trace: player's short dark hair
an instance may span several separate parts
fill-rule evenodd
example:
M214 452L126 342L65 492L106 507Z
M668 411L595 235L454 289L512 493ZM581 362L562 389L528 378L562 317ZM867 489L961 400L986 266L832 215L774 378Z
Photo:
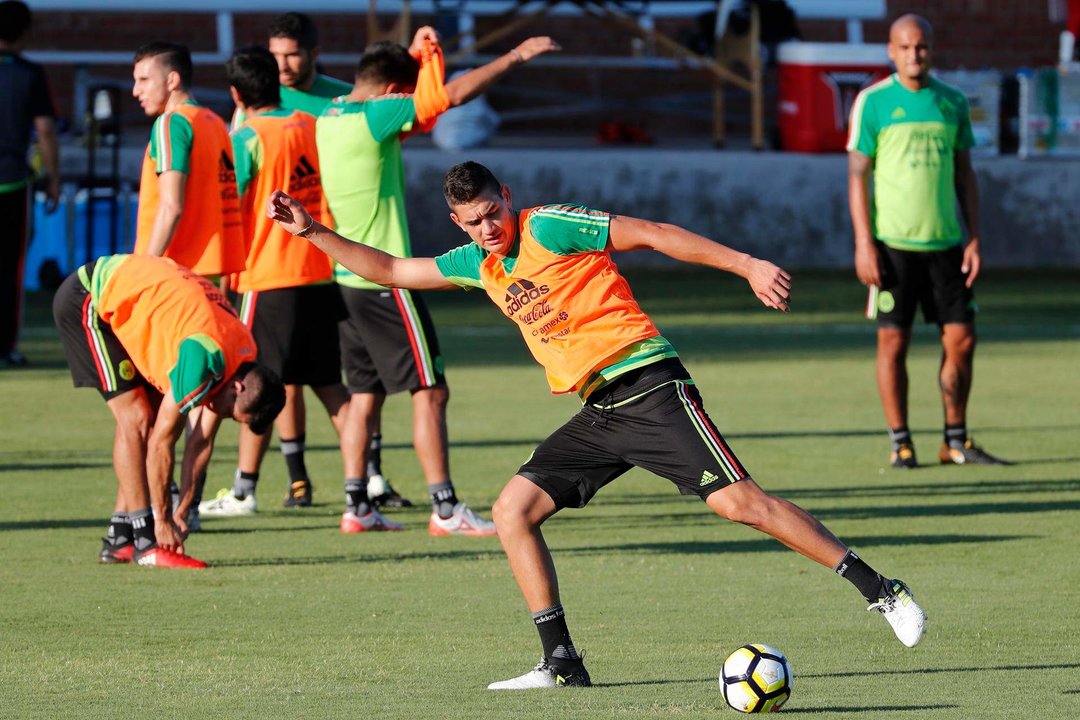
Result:
M452 167L445 176L443 186L444 196L448 205L452 208L457 205L469 203L485 193L491 193L498 195L503 186L488 168L474 161L467 161Z
M237 50L225 64L227 82L236 90L245 106L257 108L279 105L278 65L274 57L265 46L249 45Z
M28 6L20 0L6 0L0 3L0 41L11 43L16 42L22 38L30 28L32 23L32 15Z
M193 66L190 51L186 46L166 41L155 41L142 46L136 51L133 62L137 63L146 58L153 57L158 58L168 71L175 71L179 74L182 90L190 89L193 78Z
M301 48L310 51L319 46L319 39L316 27L312 19L307 14L296 12L289 12L276 18L271 25L269 31L269 38L287 38L296 41Z
M419 74L420 66L403 45L388 41L381 41L369 45L364 51L356 70L356 79L369 82L386 83L394 83L400 86L415 86Z
M285 390L280 378L272 371L265 367L254 363L247 363L239 369L236 376L243 383L244 389L237 397L235 409L250 416L249 427L253 432L259 435L265 434L284 406L285 402Z

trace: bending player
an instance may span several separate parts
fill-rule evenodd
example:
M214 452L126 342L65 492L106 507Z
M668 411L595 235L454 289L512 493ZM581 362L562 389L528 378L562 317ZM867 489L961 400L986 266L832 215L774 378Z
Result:
M597 491L636 465L669 479L684 494L697 495L719 516L754 527L849 580L870 603L869 609L881 612L903 644L914 647L923 634L925 615L903 582L882 577L809 514L788 501L765 493L747 472L705 412L700 395L673 348L641 310L609 253L650 248L682 261L708 266L744 277L764 306L787 312L791 277L778 267L672 225L604 213L576 205L549 205L517 212L513 209L511 191L486 168L470 161L451 168L443 184L452 219L473 241L436 258L398 258L347 240L314 221L297 201L277 192L266 211L288 231L305 237L352 271L384 286L429 289L481 287L519 329L528 347L545 370L553 393L577 392L584 404L580 412L546 439L504 488L493 510L498 535L540 635L544 654L538 666L521 676L489 685L489 689L525 689L592 684L572 642L560 600L554 563L540 529L544 521L565 507L584 507ZM536 292L543 303L526 302Z
M169 259L145 255L112 255L86 264L66 279L54 298L53 310L75 386L97 388L117 421L113 457L119 488L116 506L99 558L102 563L136 562L143 565L202 568L206 564L182 553L187 529L183 511L174 515L167 487L173 471L175 446L190 412L199 406L204 410L185 443L182 471L186 493L180 504L186 509L195 488L190 480L206 470L219 420L226 415L249 425L254 432L264 434L284 403L284 393L277 377L255 363L256 343L217 287Z

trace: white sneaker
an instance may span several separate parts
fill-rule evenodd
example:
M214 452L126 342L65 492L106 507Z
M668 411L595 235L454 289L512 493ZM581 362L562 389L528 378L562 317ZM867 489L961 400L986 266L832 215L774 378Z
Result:
M217 494L213 500L205 501L199 504L198 511L200 515L221 517L231 517L255 514L257 510L255 494L248 494L243 500L236 497L231 489L223 488Z
M913 647L918 644L924 632L926 621L926 614L915 600L909 588L901 580L892 580L888 582L889 588L889 595L870 605L867 610L880 612L890 624L898 639L907 647Z
M459 535L474 536L491 536L496 535L496 527L494 522L485 519L477 515L463 502L459 502L454 507L452 515L445 519L439 517L437 513L432 513L429 522L429 535L434 536Z
M376 510L372 509L366 514L362 516L352 512L345 512L341 518L340 529L341 533L352 534L366 532L389 531L400 531L405 528L402 524L389 520Z
M591 679L582 662L578 668L571 672L554 668L546 658L541 658L540 662L529 672L518 677L492 683L488 686L488 690L511 690L546 689L564 687L591 687Z

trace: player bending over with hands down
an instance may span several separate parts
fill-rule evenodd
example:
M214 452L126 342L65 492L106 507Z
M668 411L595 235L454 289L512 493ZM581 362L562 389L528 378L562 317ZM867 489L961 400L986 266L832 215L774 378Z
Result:
M764 306L787 312L792 278L778 267L672 225L605 213L574 204L557 204L515 211L510 190L482 165L470 161L451 168L443 184L451 218L472 242L435 258L398 258L344 239L312 219L298 202L279 192L271 197L267 213L287 231L303 236L357 274L385 286L420 289L481 288L519 329L534 358L544 367L553 393L578 392L583 409L545 440L505 486L492 510L498 534L542 640L543 657L534 669L519 677L490 684L489 690L591 685L590 677L571 640L560 598L554 563L541 531L542 523L564 507L583 508L597 491L636 465L671 480L682 494L697 495L719 516L754 527L851 581L875 610L882 612L903 644L913 647L922 637L926 616L902 581L883 578L813 517L788 501L766 494L746 471L705 412L701 397L674 349L642 311L610 256L611 251L654 249L675 259L731 272L745 278Z

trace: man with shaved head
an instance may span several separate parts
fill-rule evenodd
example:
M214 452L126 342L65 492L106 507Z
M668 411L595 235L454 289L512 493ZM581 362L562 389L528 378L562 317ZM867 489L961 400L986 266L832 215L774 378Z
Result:
M931 25L919 15L907 14L897 19L890 28L888 52L897 72L862 91L852 106L849 141L849 199L855 237L855 262L858 279L871 289L866 314L878 320L877 380L892 443L891 464L904 469L918 466L908 422L908 380L906 360L916 308L921 307L925 320L938 324L943 351L938 377L944 404L944 439L938 456L942 464L1008 464L975 446L967 434L966 413L972 382L975 304L972 289L981 267L977 180L969 156L974 139L965 95L930 75L933 35Z

